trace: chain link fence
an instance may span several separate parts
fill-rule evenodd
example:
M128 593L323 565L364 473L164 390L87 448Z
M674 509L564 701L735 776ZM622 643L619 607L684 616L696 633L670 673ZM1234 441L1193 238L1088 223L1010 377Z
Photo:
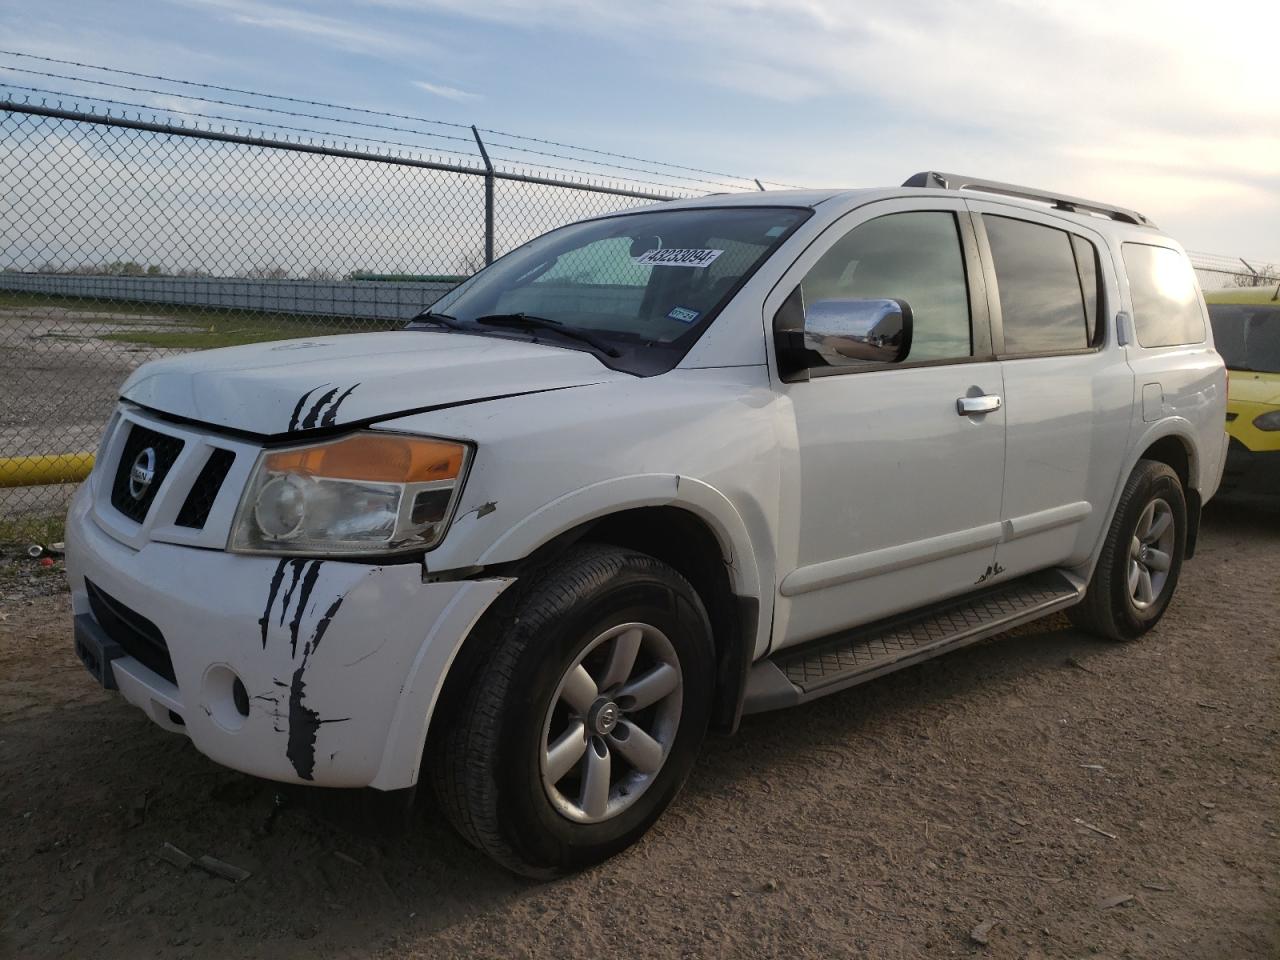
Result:
M492 258L554 227L579 219L695 192L662 183L614 182L500 168L475 132L477 158L436 158L361 145L310 142L292 136L201 130L189 124L132 119L9 101L0 106L0 381L0 542L59 540L60 519L74 485L60 482L82 474L126 375L142 362L182 352L258 341L395 328Z
M1231 291L1252 288L1270 289L1274 295L1272 299L1280 302L1280 264L1268 263L1261 261L1191 252L1190 256L1202 289L1209 293L1220 291Z
M293 126L254 131L216 129L205 113L149 119L107 114L100 104L84 110L19 102L12 98L0 101L0 345L0 543L56 541L74 480L85 471L124 377L141 362L182 352L273 339L393 328L420 311L490 259L554 227L589 216L709 190L763 189L758 181L588 150L607 159L565 157L565 145L464 128L448 156L425 155L400 141L308 139L319 131ZM1280 283L1280 267L1193 254L1205 289ZM535 170L515 167L532 156Z

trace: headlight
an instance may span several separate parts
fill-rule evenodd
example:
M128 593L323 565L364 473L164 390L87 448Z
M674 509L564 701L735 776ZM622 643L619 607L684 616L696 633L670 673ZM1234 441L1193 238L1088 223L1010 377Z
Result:
M1275 431L1280 430L1280 410L1274 410L1260 415L1253 420L1253 424L1257 429L1265 431Z
M228 548L235 552L319 555L364 555L427 549L439 542L448 527L462 485L471 450L467 445L453 441L367 432L330 442L263 451L238 508Z

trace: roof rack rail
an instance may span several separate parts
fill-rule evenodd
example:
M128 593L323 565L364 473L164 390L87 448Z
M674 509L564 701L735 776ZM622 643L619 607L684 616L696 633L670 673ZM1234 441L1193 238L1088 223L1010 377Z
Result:
M930 171L915 174L906 180L901 186L963 190L968 189L993 194L1048 203L1055 209L1071 212L1083 212L1101 215L1110 219L1135 225L1154 228L1154 223L1144 215L1136 211L1062 194L985 179Z

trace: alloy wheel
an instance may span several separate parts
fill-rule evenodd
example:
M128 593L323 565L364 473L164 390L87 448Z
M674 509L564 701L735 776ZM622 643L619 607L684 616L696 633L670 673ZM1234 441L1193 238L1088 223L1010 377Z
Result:
M683 678L679 660L671 641L653 625L631 622L612 627L593 639L563 675L544 721L540 760L541 780L548 798L557 811L574 822L593 823L611 819L633 804L654 781L670 753L679 725L683 694Z
M1130 546L1128 572L1128 588L1135 607L1141 610L1147 609L1160 598L1167 582L1176 540L1176 534L1173 510L1165 499L1157 498L1149 503L1139 518Z

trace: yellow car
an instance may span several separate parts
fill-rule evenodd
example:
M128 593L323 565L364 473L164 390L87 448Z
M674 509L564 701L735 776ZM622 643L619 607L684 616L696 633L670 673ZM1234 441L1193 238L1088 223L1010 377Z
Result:
M1224 493L1261 493L1280 497L1280 287L1206 292L1215 343L1229 370L1229 387L1226 417L1230 443L1221 489Z

